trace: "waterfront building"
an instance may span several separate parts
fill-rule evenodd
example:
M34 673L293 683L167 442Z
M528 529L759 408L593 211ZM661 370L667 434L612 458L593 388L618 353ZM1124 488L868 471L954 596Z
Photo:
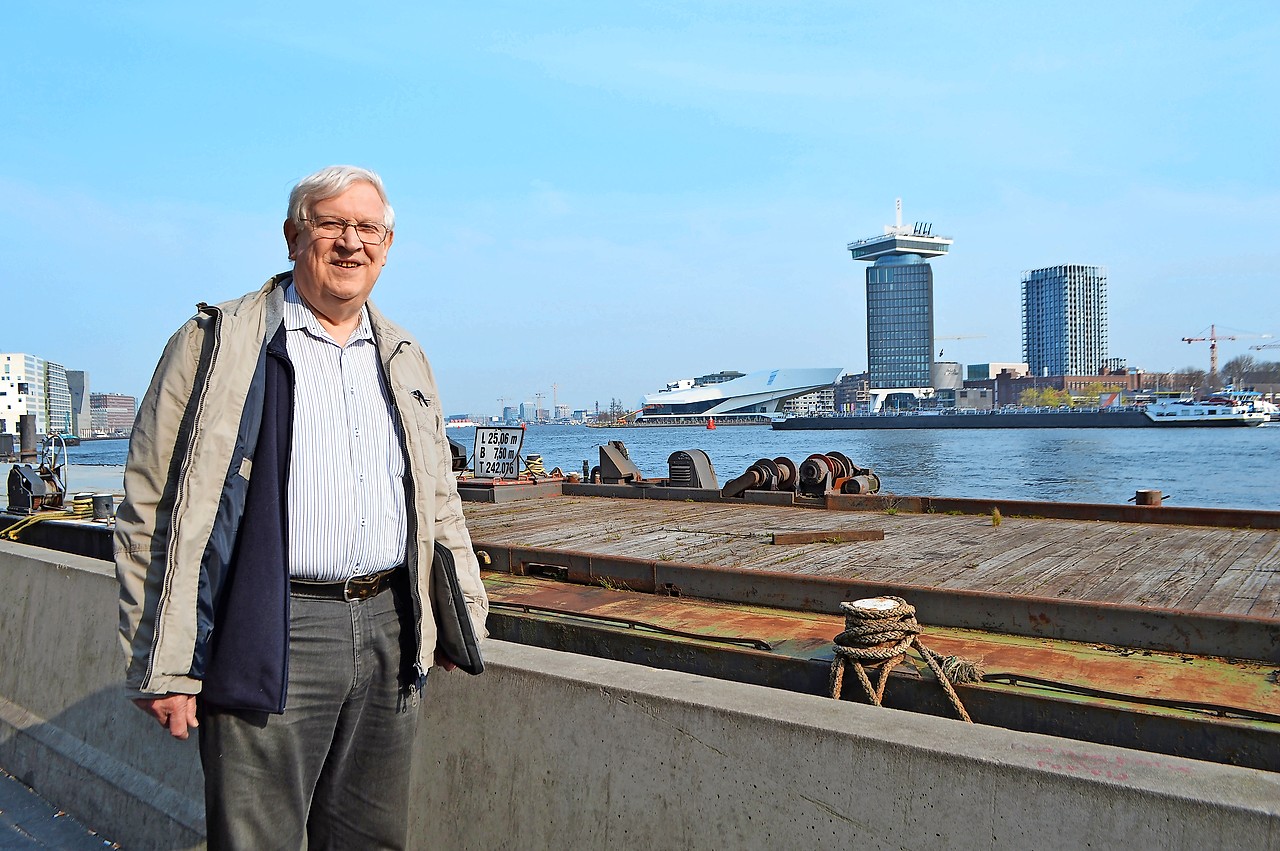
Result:
M669 383L663 390L645 396L643 408L636 419L650 424L695 424L714 418L718 424L749 423L768 423L772 417L782 416L787 400L820 390L828 390L843 370L837 368L782 368L748 373L726 381L698 384L692 378Z
M995 393L994 389L987 387L966 387L956 390L955 407L962 410L974 410L987 411L994 409L994 399ZM984 379L977 379L981 381L987 381Z
M47 432L65 435L74 434L75 426L72 411L72 399L66 367L50 361L45 361L45 397Z
M1106 285L1107 279L1105 267L1081 265L1060 265L1027 271L1022 274L1023 352L1031 373L1037 376L1097 375L1108 358Z
M834 385L830 385L792 398L783 403L783 411L785 415L806 416L829 416L835 414Z
M44 393L44 360L35 356L23 353L2 353L0 357L0 433L18 435L18 421L21 416L30 414L36 416L36 432L45 433L47 421Z
M932 364L930 385L934 391L935 404L940 407L953 407L956 403L956 392L964 387L964 381L961 364L957 362L946 362L940 361Z
M18 435L18 418L23 415L34 415L37 434L73 434L71 395L64 366L27 353L0 353L0 433Z
M870 395L868 377L867 372L843 374L837 381L834 387L833 399L835 410L838 414L853 414L866 409L870 402Z
M702 386L712 384L722 383L743 377L745 373L733 370L723 370L716 373L701 376L693 380L693 386Z
M1086 375L1030 375L1012 370L1004 370L992 379L965 381L964 386L968 393L957 392L957 407L987 407L986 397L976 391L983 391L989 395L991 407L1019 406L1024 391L1050 389L1067 391L1078 406L1096 406L1100 399L1112 393L1120 393L1123 400L1131 399L1143 389L1144 374L1136 370L1113 374L1106 373Z
M901 199L897 200L895 225L886 226L882 235L855 241L847 246L854 260L872 263L866 270L868 370L871 410L878 410L891 394L908 394L918 399L934 395L931 380L934 345L933 274L928 259L946 254L954 240L933 235L931 223L917 222L912 226L902 226Z
M969 364L966 368L966 381L981 381L995 379L1002 372L1007 371L1019 375L1029 374L1029 365L1025 363L998 363Z
M90 406L92 429L95 435L115 435L126 436L131 433L137 410L137 401L135 397L122 394L102 393L90 393Z
M81 370L67 370L66 374L71 400L72 434L77 437L88 437L92 435L92 421L89 403L90 399L90 393L89 372Z

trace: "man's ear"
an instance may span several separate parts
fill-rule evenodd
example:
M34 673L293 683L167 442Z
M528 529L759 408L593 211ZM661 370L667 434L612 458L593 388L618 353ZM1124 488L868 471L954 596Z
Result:
M288 249L288 259L292 261L296 259L296 245L299 234L296 224L290 220L286 220L283 225L283 231Z

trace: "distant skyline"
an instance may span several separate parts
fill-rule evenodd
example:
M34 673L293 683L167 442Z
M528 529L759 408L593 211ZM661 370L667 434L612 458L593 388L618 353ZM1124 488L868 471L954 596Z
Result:
M935 267L935 328L948 359L971 363L1021 361L1020 274L1059 263L1107 267L1110 353L1150 372L1209 366L1208 344L1180 342L1218 327L1222 363L1242 353L1280 360L1280 351L1249 352L1264 334L1280 335L1280 168L1277 164L1280 8L1269 2L1078 3L1073 6L722 2L572 3L326 10L307 4L25 4L8 9L0 75L6 102L0 145L0 197L7 202L10 253L1 275L0 351L29 352L90 374L91 389L141 396L167 337L203 302L237 297L288 266L280 231L288 189L300 176L330 163L360 163L383 173L398 218L396 241L373 300L420 338L435 364L446 412L491 413L540 393L576 408L634 403L671 380L731 369L866 367L865 272L844 247L893 223L895 198L903 198L903 222L927 221L956 244Z

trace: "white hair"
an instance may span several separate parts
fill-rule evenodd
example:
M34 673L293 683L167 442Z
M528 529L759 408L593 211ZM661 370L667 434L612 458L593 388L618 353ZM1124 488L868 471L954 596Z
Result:
M382 180L375 172L356 166L338 165L324 168L301 179L290 192L287 218L300 228L304 219L310 216L316 203L342 194L354 184L360 182L368 183L376 190L384 206L384 223L389 230L394 230L394 212L388 201Z

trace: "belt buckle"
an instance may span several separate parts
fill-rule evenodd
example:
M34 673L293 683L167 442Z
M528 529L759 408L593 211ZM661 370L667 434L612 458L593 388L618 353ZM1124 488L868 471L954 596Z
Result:
M344 583L344 597L347 602L364 600L374 595L378 587L380 577L376 574L365 576L357 576L351 577Z

